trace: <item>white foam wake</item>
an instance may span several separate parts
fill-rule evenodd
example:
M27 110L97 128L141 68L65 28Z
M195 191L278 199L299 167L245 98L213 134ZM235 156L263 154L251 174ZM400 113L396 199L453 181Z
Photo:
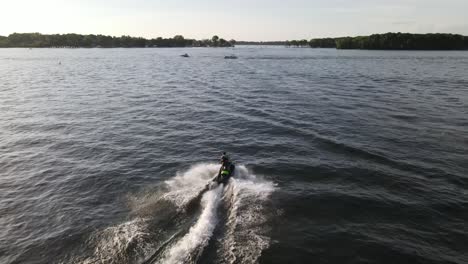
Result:
M275 191L275 186L273 182L264 180L250 173L245 167L241 167L239 177L231 180L232 188L232 195L230 209L228 214L227 231L223 242L220 260L226 263L256 263L263 250L269 247L270 241L269 233L270 229L267 223L268 217L268 210L267 205L270 195Z
M188 233L166 252L164 258L158 262L160 263L176 264L185 262L197 256L207 244L212 235L217 222L216 211L220 200L220 196L223 186L219 186L216 188L209 191L203 195L202 202L203 210L195 225L191 227Z
M163 198L172 202L181 209L190 201L197 196L200 192L206 185L217 173L219 169L219 164L198 164L192 167L184 173L179 173L173 178L165 182L168 188L168 192L164 194Z
M221 201L227 207L227 220L221 228L222 232L220 242L215 242L219 250L217 256L219 262L228 263L256 263L263 250L269 246L268 204L270 196L275 190L275 184L253 174L244 166L238 165L234 176L226 186L221 185L204 193L201 199L201 213L195 223L183 237L174 241L170 239L168 244L161 247L162 251L157 254L158 263L181 263L194 262L198 259L210 240L219 220L217 211ZM154 225L156 218L159 224L161 219L171 220L172 212L179 212L181 217L185 217L184 207L195 198L199 199L200 192L219 170L219 164L198 164L168 180L156 190L152 190L139 197L135 197L129 200L129 204L138 217L131 221L96 232L88 241L94 248L92 256L75 262L84 263L127 263L148 257L155 252L156 245L162 245L159 239L167 236L171 231L165 226L160 229Z
M146 231L146 223L144 219L137 218L133 220L126 222L116 226L109 227L92 235L87 243L95 244L94 252L93 256L81 261L75 261L83 264L100 263L111 263L130 262L131 258L137 257L139 252L140 254L149 249L144 247L148 245L145 241L148 235Z

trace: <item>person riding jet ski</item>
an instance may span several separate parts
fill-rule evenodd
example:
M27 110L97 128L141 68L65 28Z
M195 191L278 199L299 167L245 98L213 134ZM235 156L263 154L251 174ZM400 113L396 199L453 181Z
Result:
M219 183L227 183L228 179L231 177L234 172L234 168L235 168L234 164L230 161L228 156L227 156L226 152L223 152L223 154L221 158L221 163L222 165L219 171L218 175L215 180Z

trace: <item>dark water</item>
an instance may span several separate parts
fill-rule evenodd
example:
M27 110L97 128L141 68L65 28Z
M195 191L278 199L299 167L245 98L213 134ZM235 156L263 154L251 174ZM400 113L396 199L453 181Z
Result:
M468 52L429 52L349 51L273 48L238 48L234 49L0 49L0 263L468 263ZM237 164L237 175L225 186L220 186L200 195L201 190L219 168L215 163L222 150L228 151ZM223 55L238 54L239 60L224 60ZM178 57L187 51L192 58Z

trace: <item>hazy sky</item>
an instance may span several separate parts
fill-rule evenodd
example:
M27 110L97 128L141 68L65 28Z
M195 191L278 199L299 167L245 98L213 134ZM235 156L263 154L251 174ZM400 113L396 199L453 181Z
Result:
M141 37L171 37L178 34L193 38L207 38L217 34L227 39L246 40L282 40L332 36L359 35L388 32L399 32L428 33L437 32L458 33L468 35L468 0L229 0L63 0L0 0L0 35L7 35L14 32L69 33L143 36Z

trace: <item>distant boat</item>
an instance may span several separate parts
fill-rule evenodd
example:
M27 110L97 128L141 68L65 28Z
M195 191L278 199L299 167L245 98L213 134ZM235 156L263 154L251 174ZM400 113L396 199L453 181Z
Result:
M186 53L180 56L183 57L187 57L185 58L190 57L187 53Z
M230 56L225 56L224 59L237 59L238 57L234 55L228 55Z

